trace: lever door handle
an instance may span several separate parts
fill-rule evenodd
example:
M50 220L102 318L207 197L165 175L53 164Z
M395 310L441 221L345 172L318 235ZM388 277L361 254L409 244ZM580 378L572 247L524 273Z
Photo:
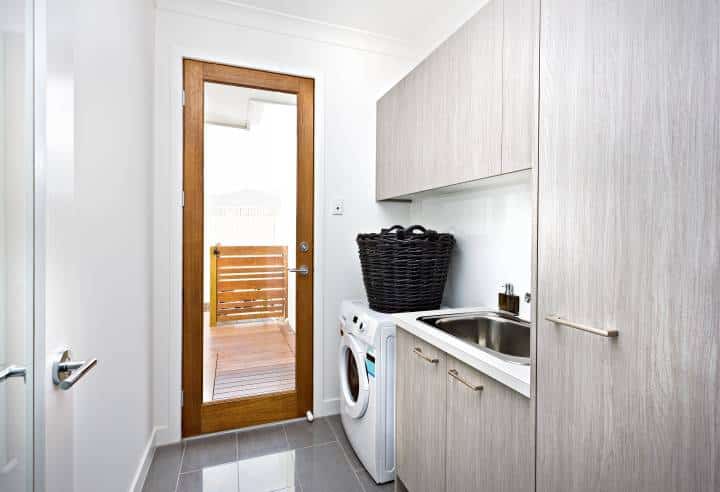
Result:
M15 377L22 377L25 381L27 371L26 368L15 365L11 365L1 371L0 372L0 382L4 381L7 379Z
M307 276L309 273L309 268L305 265L301 265L300 267L296 268L288 268L288 272L291 272L298 273L303 276Z
M52 367L52 375L53 383L61 389L66 390L70 389L92 369L97 365L97 359L94 358L86 361L71 361L71 354L69 349L62 349L57 355Z

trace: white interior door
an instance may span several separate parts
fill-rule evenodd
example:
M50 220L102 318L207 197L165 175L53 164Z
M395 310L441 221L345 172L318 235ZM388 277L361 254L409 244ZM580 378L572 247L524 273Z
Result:
M76 490L76 437L75 430L77 389L63 389L52 381L52 358L63 348L77 348L78 336L74 327L76 304L74 296L80 289L74 280L74 262L68 255L68 244L72 245L77 232L73 211L75 156L75 94L74 33L77 4L72 0L34 0L37 20L36 47L37 58L36 69L37 120L36 147L38 151L36 192L41 195L37 201L36 231L43 236L35 239L38 246L37 268L42 271L42 284L37 292L42 304L42 348L36 350L43 359L43 372L38 371L39 398L44 412L42 442L38 441L41 473L42 486L35 492L72 492Z
M4 492L33 491L33 295L34 291L33 252L34 243L33 224L34 190L33 167L33 13L31 0L0 0L0 489Z

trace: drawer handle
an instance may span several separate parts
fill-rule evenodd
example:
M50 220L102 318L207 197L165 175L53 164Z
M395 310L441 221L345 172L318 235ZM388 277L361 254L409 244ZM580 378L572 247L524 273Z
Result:
M473 385L468 382L459 376L458 370L452 369L448 371L448 375L449 375L461 383L469 388L474 391L481 391L485 388L481 385Z
M420 347L416 347L412 350L417 356L428 362L432 364L437 364L439 363L439 359L435 358L431 358L423 354L421 349Z
M557 315L553 314L548 316L545 318L547 321L576 329L605 337L611 337L609 338L617 337L620 333L616 330L603 330L580 324L569 321Z

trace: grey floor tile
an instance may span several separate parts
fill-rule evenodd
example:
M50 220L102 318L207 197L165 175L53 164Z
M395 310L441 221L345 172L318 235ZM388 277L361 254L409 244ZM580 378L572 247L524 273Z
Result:
M334 415L327 418L334 434L337 440L343 448L353 470L364 470L364 468L347 438L342 424L340 415Z
M213 466L236 461L237 452L236 433L229 433L220 435L186 441L185 446L185 450L182 462L182 472L186 472L198 470L206 467Z
M336 441L334 435L328 424L327 419L321 418L311 423L304 421L294 422L289 424L285 424L285 428L290 448L294 449Z
M363 488L364 492L370 492L377 491L390 492L394 490L394 482L390 482L378 485L366 470L362 469L357 471L357 475L360 481Z
M256 457L287 450L289 449L288 441L283 426L282 425L238 432L237 436L238 440L238 459L244 459Z
M295 450L295 473L303 492L362 492L359 480L347 462L338 443L334 443L304 448Z
M295 472L295 455L293 450L272 454L238 461L239 492L270 492L295 488L297 484Z
M227 464L204 468L202 470L181 474L178 485L177 492L238 492L238 485L239 481L238 474L237 463L229 463Z
M176 487L182 454L182 444L181 443L159 447L155 451L154 456L143 487L143 492L174 492Z

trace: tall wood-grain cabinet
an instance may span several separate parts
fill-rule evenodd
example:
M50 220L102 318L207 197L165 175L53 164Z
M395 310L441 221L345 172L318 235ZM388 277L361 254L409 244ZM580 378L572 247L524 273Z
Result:
M422 191L529 168L535 160L537 145L537 61L539 0L490 0L464 25L377 102L376 195L378 200L397 198Z
M540 70L537 387L537 492L641 491L720 491L720 301L720 90L720 1L708 0L657 2L653 0L614 1L542 0ZM577 324L597 331L578 330Z

